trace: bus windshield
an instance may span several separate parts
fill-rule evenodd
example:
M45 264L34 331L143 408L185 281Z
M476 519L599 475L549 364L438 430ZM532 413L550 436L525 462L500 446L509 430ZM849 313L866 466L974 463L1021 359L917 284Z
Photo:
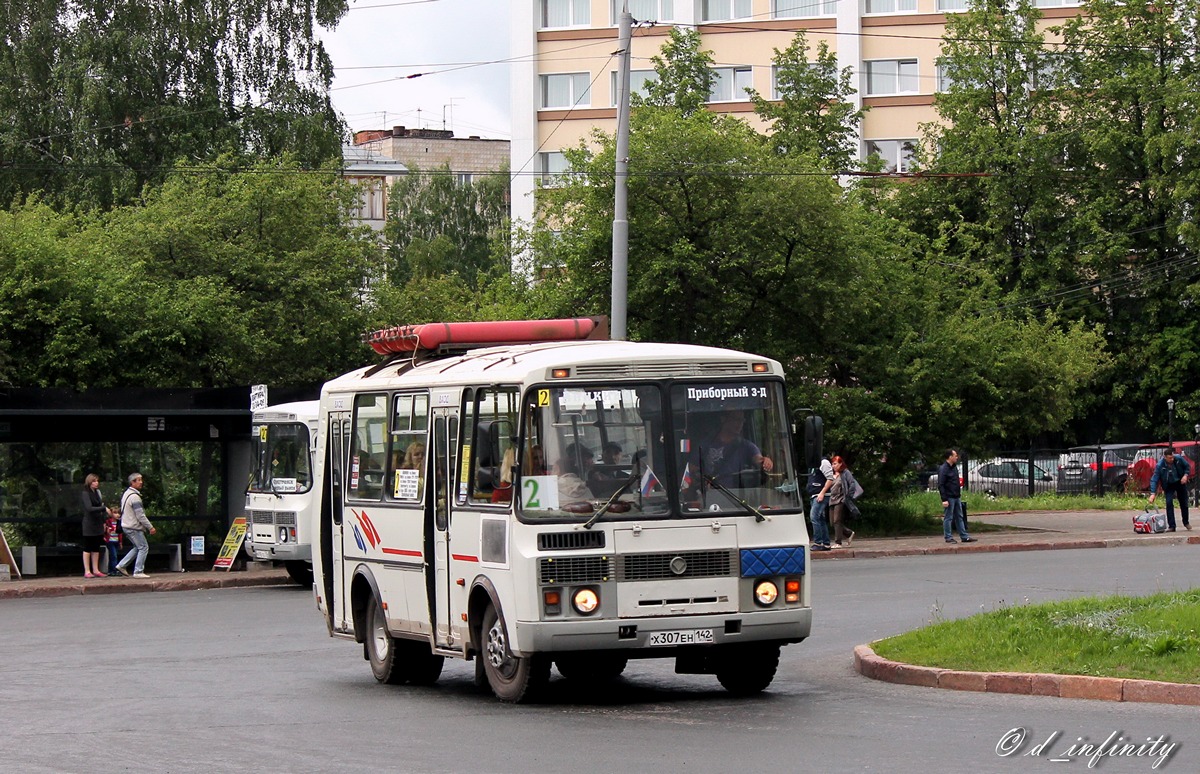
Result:
M255 462L248 491L285 494L307 492L312 486L309 447L309 430L303 422L288 423L266 423L255 425L253 429Z
M577 384L534 388L527 398L524 416L520 502L522 516L532 519L622 519L622 515L674 517L722 512L749 513L801 507L780 382L754 379L743 383L656 384L583 386Z

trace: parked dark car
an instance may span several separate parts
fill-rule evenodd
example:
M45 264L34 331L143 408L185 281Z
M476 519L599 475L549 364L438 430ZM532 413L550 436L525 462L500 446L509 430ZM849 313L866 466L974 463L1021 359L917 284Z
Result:
M1104 492L1124 492L1129 469L1141 444L1101 444L1071 448L1061 459L1057 470L1056 489L1057 494L1099 494L1101 482ZM1097 476L1097 467L1102 469L1102 476Z

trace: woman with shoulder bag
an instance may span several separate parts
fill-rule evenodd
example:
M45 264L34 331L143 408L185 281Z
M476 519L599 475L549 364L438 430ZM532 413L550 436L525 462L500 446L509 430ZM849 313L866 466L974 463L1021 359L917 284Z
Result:
M834 532L833 548L840 548L844 545L849 546L856 534L845 526L849 516L849 505L855 492L861 490L842 457L836 456L831 459L835 476L829 492L829 523Z

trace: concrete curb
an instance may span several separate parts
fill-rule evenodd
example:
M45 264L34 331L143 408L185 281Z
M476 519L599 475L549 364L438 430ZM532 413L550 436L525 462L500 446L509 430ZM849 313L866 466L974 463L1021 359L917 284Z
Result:
M0 583L0 600L152 592L161 592L286 585L295 585L284 570L229 573L220 572L172 573L157 574L149 579L111 578L90 579L80 578L55 578L20 580Z
M1200 545L1200 536L1173 536L1156 538L1138 537L1103 539L1079 539L1056 542L1007 542L1001 543L975 542L968 544L945 544L930 546L907 546L891 548L882 548L869 544L861 548L853 547L811 553L813 560L828 560L878 558L902 556L918 556L969 553L997 553L1021 551L1042 551L1067 549L1145 547L1169 545Z
M1200 706L1200 684L1182 684L1136 679L1097 677L1074 675L1013 673L1003 672L967 672L906 664L885 659L877 655L870 645L859 645L854 648L854 669L865 677L890 683L956 690L1111 701Z

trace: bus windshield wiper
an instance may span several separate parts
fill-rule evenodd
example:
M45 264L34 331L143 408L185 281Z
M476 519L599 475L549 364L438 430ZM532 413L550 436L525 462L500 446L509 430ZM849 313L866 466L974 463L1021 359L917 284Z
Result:
M769 519L758 509L751 505L717 480L715 476L705 476L704 480L721 492L727 495L755 516L756 522L762 522Z
M588 520L583 525L583 529L591 529L599 518L606 513L613 504L617 501L620 496L626 492L633 483L639 479L639 477L636 466L631 472L630 476Z

